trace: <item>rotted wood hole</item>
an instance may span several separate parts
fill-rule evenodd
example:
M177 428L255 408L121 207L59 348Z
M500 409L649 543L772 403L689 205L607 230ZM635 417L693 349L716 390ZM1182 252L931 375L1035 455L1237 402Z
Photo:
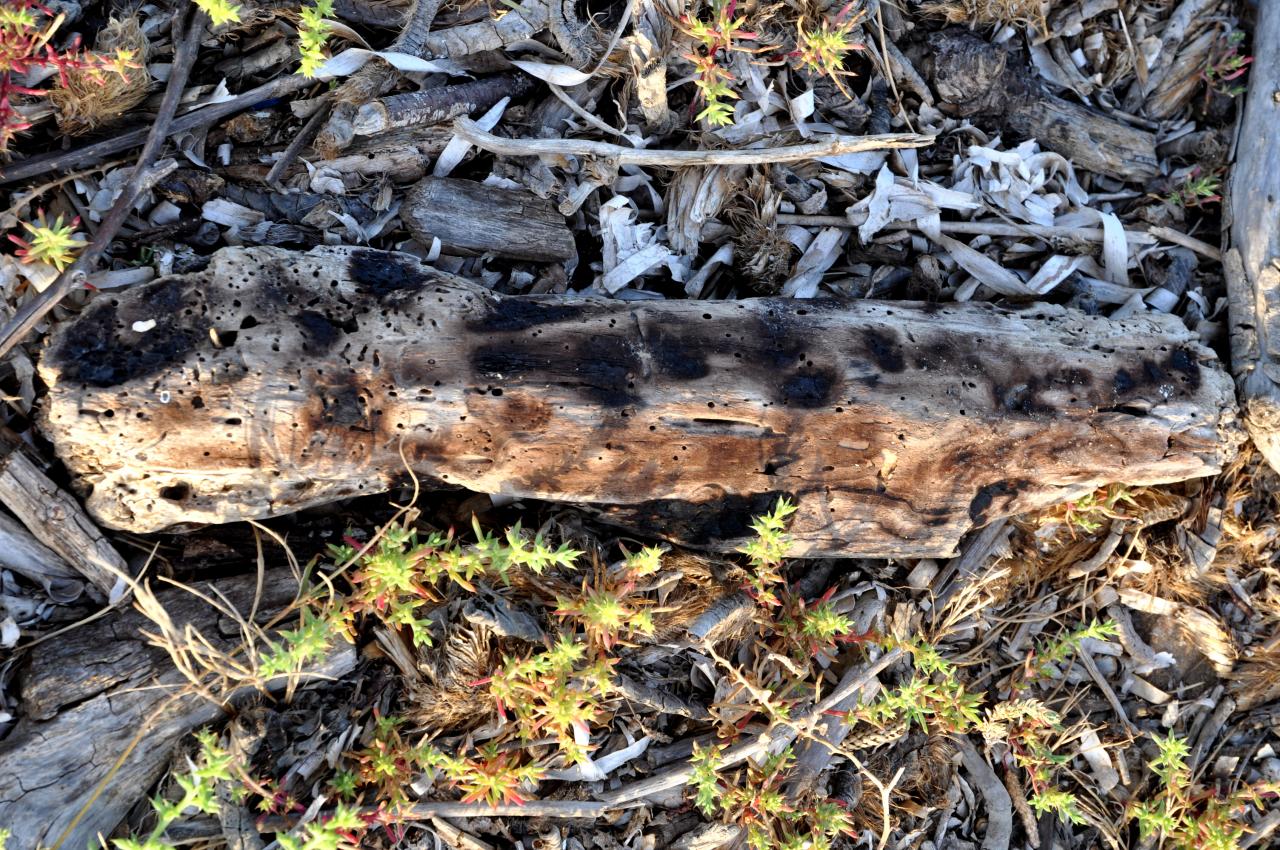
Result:
M421 477L482 492L598 505L608 518L689 544L719 548L740 544L750 518L783 494L799 502L791 544L796 555L949 556L965 531L1001 517L1083 494L1108 481L1149 484L1214 474L1240 443L1231 380L1210 352L1176 318L1159 314L1112 321L1055 306L791 300L629 302L571 297L503 297L402 254L328 246L303 254L271 248L222 249L205 270L96 299L80 317L52 334L39 368L51 391L42 415L58 453L88 491L88 509L106 526L139 532L271 516L398 485L409 467Z

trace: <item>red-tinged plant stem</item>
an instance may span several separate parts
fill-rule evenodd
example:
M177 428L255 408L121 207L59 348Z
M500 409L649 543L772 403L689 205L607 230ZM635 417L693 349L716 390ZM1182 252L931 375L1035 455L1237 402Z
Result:
M175 40L175 53L169 77L159 110L136 164L121 194L100 226L95 238L75 262L65 270L53 284L21 308L0 333L0 359L5 355L51 311L68 294L84 286L89 272L108 247L132 211L137 198L162 175L152 169L165 142L197 53L207 20L204 12L194 9L184 33L182 21L187 18L192 5L188 2L181 5L175 14L172 26Z

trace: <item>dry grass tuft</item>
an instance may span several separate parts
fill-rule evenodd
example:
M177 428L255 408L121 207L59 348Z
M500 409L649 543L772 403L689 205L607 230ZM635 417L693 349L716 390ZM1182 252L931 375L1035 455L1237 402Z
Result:
M761 173L756 173L725 211L727 219L734 228L734 267L754 293L765 295L775 295L791 271L793 247L776 226L776 218L781 200L780 196Z
M1264 649L1248 660L1237 665L1231 676L1231 692L1237 701L1239 710L1247 710L1280 699L1280 648L1271 647Z
M680 578L671 593L661 600L660 607L654 610L653 616L655 628L653 642L664 643L681 638L689 626L711 607L726 591L725 584L717 580L711 559L688 551L674 550L664 556L664 569L680 573Z
M917 813L943 806L955 771L954 758L958 750L956 743L947 735L930 735L921 747L904 752L901 745L877 753L865 763L866 770L884 783L889 783L899 770L903 771L890 792L891 806ZM880 795L870 787L866 787L852 814L855 826L859 829L868 829L878 833L883 823L883 805Z
M148 44L137 17L130 16L122 18L112 18L97 36L95 51L115 57L121 51L127 51L129 64L119 73L114 71L86 70L69 72L66 85L59 85L50 90L49 99L55 108L60 131L72 135L81 135L113 123L142 102L148 93L149 79L146 63Z
M972 27L992 25L1014 25L1036 29L1041 32L1047 31L1045 17L1047 4L1041 0L935 0L921 5L920 10L923 14L943 18L953 24L966 24Z
M488 719L496 706L487 688L477 684L492 674L499 662L498 640L486 629L463 621L450 625L445 639L439 648L432 651L430 660L419 665L421 679L410 687L409 701L413 708L410 719L421 728L442 731L474 728Z

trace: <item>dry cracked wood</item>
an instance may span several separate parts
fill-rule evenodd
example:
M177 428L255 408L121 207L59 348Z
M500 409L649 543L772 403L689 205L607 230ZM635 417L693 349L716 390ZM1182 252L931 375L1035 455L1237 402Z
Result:
M1243 418L1256 445L1274 469L1280 470L1280 135L1280 4L1260 4L1255 39L1256 60L1250 69L1249 89L1240 129L1237 154L1229 186L1229 226L1225 234L1230 247L1224 256L1231 322L1233 371L1239 384Z
M1022 138L1035 138L1043 148L1062 154L1073 166L1135 182L1150 179L1159 172L1154 135L1129 126L1100 113L1048 93L1021 53L990 43L959 27L934 34L929 40L931 52L926 63L945 112L992 121Z
M22 678L22 718L0 745L0 823L12 830L10 848L52 847L60 840L62 848L94 847L97 834L108 835L166 768L174 745L194 728L222 718L222 708L202 697L181 694L185 682L162 650L150 645L143 633L157 630L140 612L130 610L88 623L58 639L37 645ZM199 592L219 596L243 615L255 609L260 623L292 601L298 587L289 572L267 573L262 596L255 605L256 576L244 576L197 584ZM186 590L166 589L156 594L178 628L191 623L221 651L235 647L241 638L235 624ZM350 670L355 660L353 648L343 642L315 673L332 677Z
M389 488L407 480L401 457L420 475L483 492L609 505L610 516L695 545L736 546L750 516L786 494L801 504L792 527L795 554L949 556L965 531L998 517L1081 495L1106 482L1155 483L1213 474L1233 455L1240 439L1230 377L1176 318L1160 315L1113 321L1043 304L1010 309L990 305L788 300L632 302L555 298L502 298L409 257L366 249L320 248L308 254L258 248L222 250L205 271L97 298L78 320L53 334L39 369L50 389L43 415L45 432L70 470L93 489L87 507L106 526L137 531L267 516Z

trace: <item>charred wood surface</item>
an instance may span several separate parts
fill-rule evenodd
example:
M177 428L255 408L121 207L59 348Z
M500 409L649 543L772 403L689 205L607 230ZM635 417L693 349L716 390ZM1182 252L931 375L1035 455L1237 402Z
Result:
M43 414L45 431L70 469L92 490L87 507L106 526L137 531L263 517L387 489L407 480L405 463L421 476L483 492L611 506L617 519L696 545L737 546L751 516L785 495L801 504L792 527L795 554L949 556L965 531L1003 516L1083 494L1108 481L1148 484L1213 474L1234 454L1239 438L1231 379L1178 319L1160 314L1112 321L1056 307L772 299L650 302L528 297L505 298L406 256L363 249L319 248L306 255L260 247L220 251L206 270L96 299L78 320L54 332L39 368L50 390Z

